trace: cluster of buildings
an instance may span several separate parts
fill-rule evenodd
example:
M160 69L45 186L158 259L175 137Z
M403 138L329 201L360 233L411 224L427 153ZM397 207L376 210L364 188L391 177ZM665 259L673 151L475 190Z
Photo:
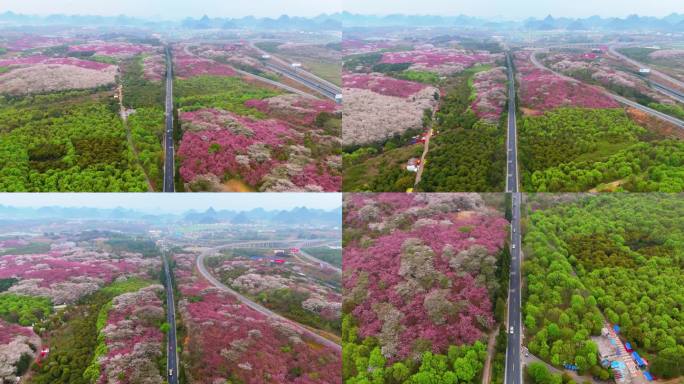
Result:
M640 355L637 351L633 350L630 342L624 341L619 337L620 329L619 325L608 326L607 324L602 330L601 336L595 337L594 340L597 344L599 351L599 356L601 364L604 368L611 368L617 384L644 384L654 380L653 376L648 371L648 361Z

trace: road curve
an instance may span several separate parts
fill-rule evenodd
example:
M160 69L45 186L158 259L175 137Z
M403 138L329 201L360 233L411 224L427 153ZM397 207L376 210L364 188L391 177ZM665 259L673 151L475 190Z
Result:
M592 86L596 89L617 101L617 102L634 108L675 125L680 128L684 129L684 121L645 106L608 91L602 87ZM542 51L536 50L530 55L531 62L540 69L548 71L568 81L578 83L582 83L581 81L557 72L545 66L539 62L536 55Z
M171 57L171 52L169 46L165 46L166 58L166 86L165 109L165 114L166 122L164 140L164 151L165 155L164 166L164 171L163 192L175 192L175 185L174 181L175 171L174 146L173 133L173 65Z
M258 312L268 317L274 318L289 325L301 333L305 334L315 340L319 343L332 349L338 352L342 350L340 345L306 328L301 325L278 314L260 305L223 284L210 274L207 270L204 264L204 259L207 253L201 253L196 260L196 264L199 271L205 279L209 281L213 285L218 288L229 293L234 296L245 305Z
M168 384L178 384L178 366L177 343L176 331L175 306L171 276L165 248L162 252L166 285L167 315L167 322L169 325L169 330L167 336L167 370L166 374Z
M321 265L328 269L335 271L338 275L342 273L342 269L329 263L315 257L307 253L300 249L298 253L298 255L304 258L313 263Z

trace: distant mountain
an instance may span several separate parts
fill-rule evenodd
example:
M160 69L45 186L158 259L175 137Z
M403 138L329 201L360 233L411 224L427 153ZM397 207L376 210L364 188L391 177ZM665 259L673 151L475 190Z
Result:
M53 218L76 219L137 219L150 215L137 211L119 207L112 209L103 209L83 207L64 207L50 206L37 208L21 207L16 207L0 205L0 220L21 219L34 219ZM157 218L165 215L153 215Z
M300 17L284 15L277 18L259 18L252 16L237 18L217 17L210 15L204 15L199 18L187 18L181 21L152 20L121 15L115 16L69 15L58 14L46 16L24 15L8 11L0 14L0 24L17 25L62 25L85 26L128 26L154 28L166 27L202 30L209 29L240 29L245 28L269 31L288 30L319 31L362 27L446 27L466 29L494 29L563 30L612 30L619 31L630 30L681 31L684 27L684 14L676 13L660 18L647 16L631 15L625 18L604 18L597 16L582 18L568 18L549 15L543 19L531 18L517 21L513 20L489 19L461 15L453 16L431 15L412 15L400 14L378 15L355 14L348 12L340 12L332 14L324 14L314 17Z
M59 25L82 26L125 26L158 28L159 27L178 27L190 29L228 29L245 28L271 30L341 30L341 22L332 17L325 14L314 17L294 17L283 15L276 19L270 18L257 18L253 16L248 16L240 18L223 18L206 15L198 19L188 18L181 21L164 21L130 17L122 15L113 16L72 15L56 14L47 16L25 15L8 11L0 14L0 24L21 25Z
M217 211L210 207L210 208L205 211L200 213L192 211L185 214L183 217L184 220L191 223L204 224L214 224L222 221Z
M231 223L236 224L249 224L253 221L249 219L248 215L243 212L242 212L237 215L231 220Z
M289 210L267 210L260 208L245 211L229 210L216 210L210 207L204 212L190 211L180 215L166 214L155 214L119 207L111 209L67 207L50 206L37 208L0 205L0 221L5 221L35 219L112 219L179 222L199 224L231 223L236 224L269 223L285 224L289 223L337 226L341 225L341 207L331 210L313 209L304 207L300 207Z
M342 28L341 21L335 19L324 14L313 18L298 17L294 17L283 15L277 18L256 18L251 16L240 18L212 18L206 15L199 19L187 18L182 21L182 26L191 29L226 29L245 28L265 30L338 30Z
M345 27L388 27L395 26L418 27L428 26L437 27L479 27L491 21L483 19L464 15L454 16L424 15L408 15L404 14L376 15L353 14L348 12L342 12L330 16L341 22ZM509 22L502 22L503 26Z
M445 27L460 28L505 29L552 30L613 30L617 31L630 30L679 31L684 20L684 14L674 13L661 18L646 16L631 15L625 18L603 18L599 16L593 16L585 18L576 18L556 17L549 15L542 19L530 18L521 21L491 20L463 15L453 16L421 15L405 15L401 14L383 15L366 15L343 12L330 16L342 22L345 28L362 27L390 27L394 26L417 27Z

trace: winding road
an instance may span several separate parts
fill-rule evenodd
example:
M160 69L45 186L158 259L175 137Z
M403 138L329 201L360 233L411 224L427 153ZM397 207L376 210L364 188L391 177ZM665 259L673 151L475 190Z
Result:
M163 192L175 192L175 185L174 181L175 171L174 146L173 129L174 122L173 117L173 66L170 47L166 45L165 49L166 57L166 84L165 107L165 118L166 122L164 140L164 171Z
M300 249L298 253L298 256L300 256L305 259L311 263L319 265L331 270L337 273L338 274L342 274L342 269L329 263L315 257L307 253Z
M196 262L197 268L204 278L213 285L221 290L225 291L236 297L243 304L267 317L273 318L288 325L299 332L308 336L317 342L338 352L341 352L341 345L334 342L301 325L278 314L253 301L223 284L208 272L204 263L204 259L211 250L202 253L197 257Z

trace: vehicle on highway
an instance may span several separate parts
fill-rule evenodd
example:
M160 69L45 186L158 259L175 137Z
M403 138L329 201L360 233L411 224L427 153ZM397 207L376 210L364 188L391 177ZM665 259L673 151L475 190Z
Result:
M509 330L510 335L511 334L514 334L514 328L511 326Z
M516 247L516 245L514 244L512 244L512 249L515 249Z
M169 376L173 376L173 369L169 369Z

